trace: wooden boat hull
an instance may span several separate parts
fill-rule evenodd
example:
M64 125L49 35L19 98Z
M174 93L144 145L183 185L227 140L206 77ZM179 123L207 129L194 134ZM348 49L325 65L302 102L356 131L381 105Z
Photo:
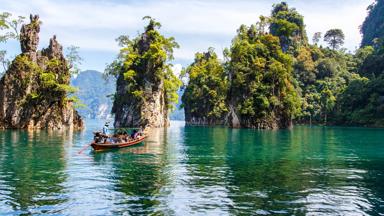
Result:
M97 143L93 142L91 145L94 150L97 151L105 150L110 149L122 148L132 146L140 143L144 141L146 137L147 136L144 136L139 138L128 142L122 143L114 143L116 144L108 143L103 144L101 143Z

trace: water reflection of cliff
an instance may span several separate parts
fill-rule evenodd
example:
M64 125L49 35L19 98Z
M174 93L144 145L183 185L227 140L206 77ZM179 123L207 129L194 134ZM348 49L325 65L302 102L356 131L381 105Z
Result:
M174 166L176 171L174 177L177 184L170 190L170 194L167 200L169 206L174 209L177 215L186 215L198 212L202 214L213 215L227 215L232 205L232 200L227 187L228 181L232 174L227 165L227 146L228 138L227 134L229 129L217 127L184 127L182 135L183 135L178 152L179 156L177 162Z
M370 190L363 180L365 171L358 168L356 162L359 158L350 150L350 146L346 145L351 138L340 135L340 131L327 128L318 128L298 127L292 130L270 131L258 131L242 130L231 134L231 145L238 144L239 146L230 150L231 160L227 161L233 176L229 182L228 187L233 195L234 208L233 213L238 214L245 212L253 211L268 214L347 214L356 213L363 216L371 207L367 196Z
M62 183L66 180L66 176L63 171L65 168L65 152L63 146L64 141L70 138L71 134L64 134L50 133L43 131L28 132L26 131L12 131L9 130L0 132L0 150L1 154L0 159L0 212L7 214L12 212L17 214L28 213L50 213L50 206L56 205L65 202L66 198L62 194L65 192Z
M252 212L259 214L348 214L355 212L362 215L369 213L373 207L371 198L373 192L364 180L367 176L364 167L359 166L360 156L347 145L352 139L342 134L338 129L298 127L292 130L267 131L245 130L218 128L186 127L177 153L179 159L172 167L176 183L169 192L169 197L166 201L168 206L179 214L187 214L198 211L205 214L245 214Z

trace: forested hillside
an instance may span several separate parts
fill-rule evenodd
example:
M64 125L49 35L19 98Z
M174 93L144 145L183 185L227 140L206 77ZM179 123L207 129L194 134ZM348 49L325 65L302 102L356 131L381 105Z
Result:
M311 124L326 124L373 126L384 126L384 80L383 76L384 68L383 28L384 24L384 6L383 0L378 0L368 8L368 16L362 26L361 31L363 35L362 47L352 54L342 47L346 36L341 29L330 29L325 33L318 32L314 34L310 43L306 34L304 18L296 9L290 7L284 2L273 5L270 17L262 16L257 23L248 27L244 25L240 26L230 48L224 51L225 61L221 62L204 54L197 53L195 60L186 70L185 76L189 77L190 81L183 96L183 101L188 119L199 119L203 116L208 119L214 113L216 118L214 122L234 126L257 128L282 128L289 127L291 121L298 123ZM327 46L318 45L322 39ZM210 51L214 57L214 52Z
M90 119L99 118L103 119L108 118L111 114L112 102L111 95L114 94L116 88L115 85L115 80L111 77L105 80L101 72L91 70L80 72L76 78L72 78L71 84L79 89L76 93L81 102L85 105L78 108L80 115L86 118L92 118Z
M361 32L363 36L363 37L361 45L364 46L373 45L378 42L378 40L382 39L384 34L384 24L383 26L384 20L384 1L382 0L376 0L376 2L368 7L368 15L365 20L361 27Z
M216 53L211 47L206 53L197 53L195 56L195 61L187 69L183 71L183 76L188 75L189 79L189 83L184 92L182 99L185 112L185 120L187 124L211 125L220 124L224 124L224 119L228 109L226 105L226 99L228 87L228 80L224 71L224 67L219 60Z
M336 113L337 119L337 123L342 124L358 125L377 126L384 127L384 0L378 0L368 8L368 16L362 26L361 31L363 35L362 43L362 47L356 52L355 57L357 61L356 69L359 73L360 77L353 80L343 93L339 101L339 108Z

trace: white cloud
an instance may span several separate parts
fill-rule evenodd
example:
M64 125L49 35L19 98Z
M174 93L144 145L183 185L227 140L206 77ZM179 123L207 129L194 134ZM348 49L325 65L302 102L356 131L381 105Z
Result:
M173 0L161 1L148 0L143 2L137 1L90 1L58 0L54 1L48 0L0 0L0 11L7 11L20 15L39 14L43 23L41 35L41 43L45 46L52 35L56 34L60 42L65 46L76 45L88 52L99 52L109 56L97 61L88 59L94 56L84 56L86 62L93 62L84 64L83 69L93 68L103 70L105 63L105 59L111 59L119 50L114 39L121 34L127 34L132 37L136 36L138 31L142 31L144 23L141 19L144 15L149 15L160 21L163 25L162 32L169 36L175 36L181 47L180 49L175 51L176 63L184 62L193 60L195 52L204 51L211 46L220 54L223 48L229 46L232 39L236 33L236 29L242 24L251 24L257 21L260 15L269 15L272 4L280 1L260 0L256 1L246 0L235 1L225 0L220 1L216 0L204 1L200 0L180 1ZM366 15L365 9L373 0L328 0L322 1L292 0L287 2L304 15L308 34L310 39L314 32L320 31L324 33L328 29L336 27L343 29L346 35L345 47L352 50L359 45L361 39L358 28Z
M175 76L179 77L181 73L182 69L182 65L180 64L176 64L172 66L172 70Z

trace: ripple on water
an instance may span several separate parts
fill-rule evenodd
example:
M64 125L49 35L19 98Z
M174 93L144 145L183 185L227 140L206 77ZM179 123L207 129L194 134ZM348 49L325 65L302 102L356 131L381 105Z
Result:
M351 186L343 186L345 187L333 188L312 188L301 191L302 197L297 200L291 202L297 204L301 204L305 206L305 210L310 214L349 214L370 215L366 213L372 210L372 206L369 200L362 197L366 196L365 191L357 187Z
M0 133L0 214L18 215L23 214L73 215L228 215L379 215L384 212L384 190L381 184L384 180L384 159L381 153L384 149L377 140L384 134L384 130L355 130L321 127L297 127L292 130L271 131L239 130L223 128L205 128L185 127L179 123L166 130L154 131L154 135L144 144L135 147L99 153L93 153L89 148L81 155L76 154L92 137L92 131L100 126L100 122L87 123L87 131L64 136L37 133L29 134L21 131ZM359 137L364 137L366 141L362 142Z

